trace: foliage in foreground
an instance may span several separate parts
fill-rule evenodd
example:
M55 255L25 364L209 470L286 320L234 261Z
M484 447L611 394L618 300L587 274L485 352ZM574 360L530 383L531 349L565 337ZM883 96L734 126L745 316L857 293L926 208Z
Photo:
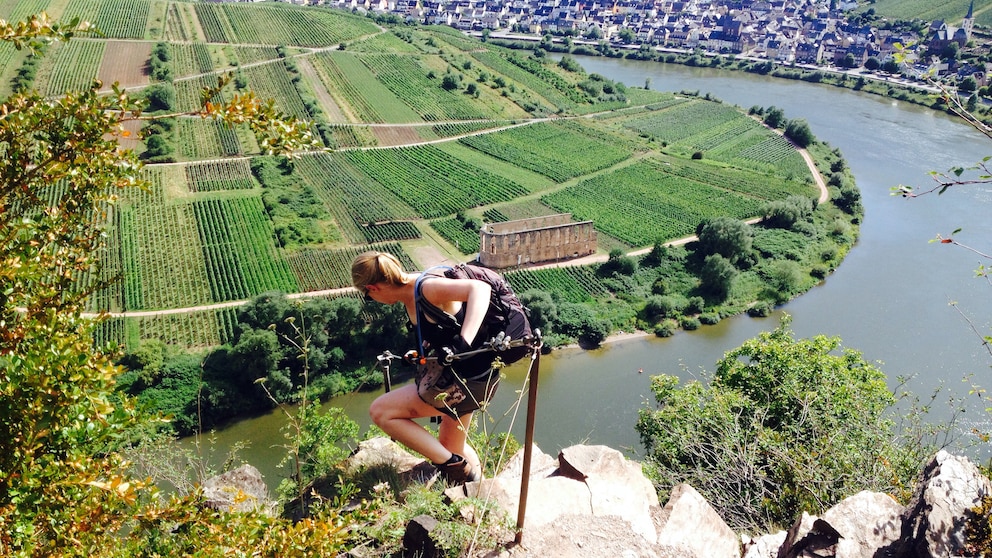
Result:
M792 523L803 511L816 515L845 497L862 490L884 491L903 501L922 460L932 450L917 438L902 440L887 412L896 400L886 386L884 374L855 351L840 348L840 339L819 336L809 339L794 339L787 319L777 328L745 343L721 359L708 385L696 380L680 387L676 377L664 375L652 378L652 390L659 407L640 411L637 426L646 455L646 467L663 497L673 486L685 482L701 492L732 528L758 532Z

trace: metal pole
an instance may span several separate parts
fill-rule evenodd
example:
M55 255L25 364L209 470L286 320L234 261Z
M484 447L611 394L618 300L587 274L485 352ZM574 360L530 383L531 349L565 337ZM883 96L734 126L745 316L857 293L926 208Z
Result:
M536 411L539 371L540 346L534 348L534 360L529 379L528 401L525 434L525 440L520 491L518 506L518 513L516 525L515 543L520 544L522 539L528 492Z

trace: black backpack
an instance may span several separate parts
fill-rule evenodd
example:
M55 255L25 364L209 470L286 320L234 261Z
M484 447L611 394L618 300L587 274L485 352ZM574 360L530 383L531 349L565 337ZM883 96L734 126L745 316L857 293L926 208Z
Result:
M518 340L533 335L524 307L505 278L491 269L470 263L463 263L453 266L435 266L424 271L415 283L415 297L419 324L423 315L445 328L457 332L462 326L454 316L435 306L422 297L420 290L420 284L423 279L435 276L437 271L443 270L443 276L453 279L472 279L484 281L491 286L491 295L489 307L473 346L475 348L501 333L513 340ZM520 346L500 353L502 360L508 364L518 360L528 353L528 347Z

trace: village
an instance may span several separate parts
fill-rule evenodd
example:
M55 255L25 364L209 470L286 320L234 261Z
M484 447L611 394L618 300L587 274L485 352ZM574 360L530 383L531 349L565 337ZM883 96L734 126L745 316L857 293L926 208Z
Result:
M833 0L624 0L613 1L577 0L320 0L323 6L393 15L417 23L449 26L486 38L511 38L537 40L549 36L566 44L605 44L618 48L666 51L690 51L772 61L778 64L876 70L913 79L923 76L938 76L956 84L972 76L976 88L987 85L987 63L959 60L958 52L988 53L987 47L975 47L973 3L958 27L942 20L894 25L875 16L873 9L851 17L858 3ZM296 0L315 4L318 0Z

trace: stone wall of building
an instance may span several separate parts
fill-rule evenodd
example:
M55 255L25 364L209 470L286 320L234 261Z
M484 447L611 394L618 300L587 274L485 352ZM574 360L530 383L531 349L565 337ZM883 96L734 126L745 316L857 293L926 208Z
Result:
M571 214L559 214L548 216L497 223L485 224L480 231L480 244L479 261L488 268L503 269L528 264L535 264L566 260L593 254L597 248L597 237L592 221L571 222Z

